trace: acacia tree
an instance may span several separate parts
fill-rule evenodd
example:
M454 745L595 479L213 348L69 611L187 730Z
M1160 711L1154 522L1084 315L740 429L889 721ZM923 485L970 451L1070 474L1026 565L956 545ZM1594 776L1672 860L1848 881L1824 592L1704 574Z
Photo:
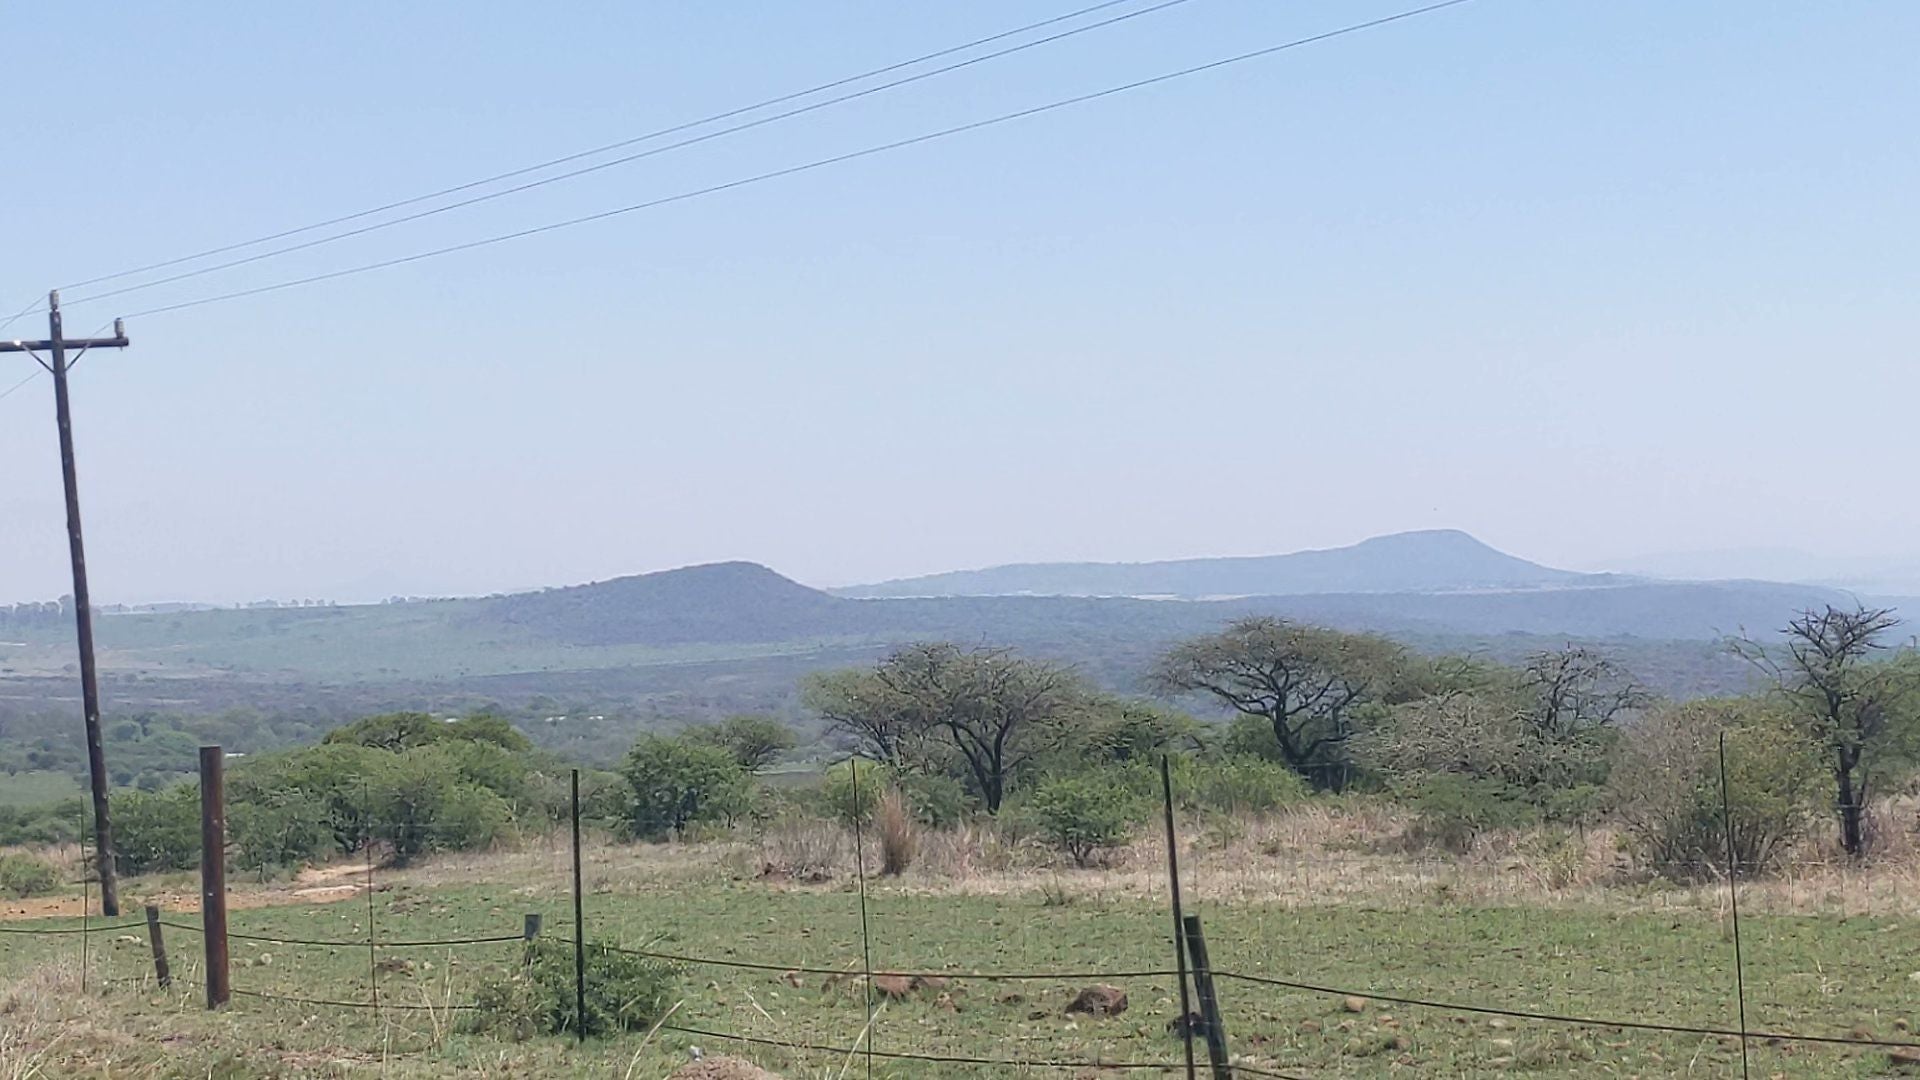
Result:
M1223 631L1178 644L1162 657L1149 679L1163 693L1205 693L1241 713L1268 721L1283 762L1314 786L1339 789L1348 783L1351 759L1348 745L1358 731L1357 721L1366 707L1391 700L1407 664L1399 645L1376 635L1346 633L1270 617L1251 617L1235 621Z
M740 766L750 773L758 773L773 765L785 753L795 747L796 739L791 729L773 717L754 714L742 714L729 717L716 725L700 725L690 728L687 733L694 740L721 747L731 753Z
M1018 657L1006 649L982 648L965 652L952 669L958 677L935 700L934 719L960 756L989 814L999 812L1010 778L1035 757L1054 745L1064 736L1064 722L1088 696L1078 677L1060 665Z
M872 669L829 673L810 682L805 695L806 703L827 721L830 729L852 737L861 753L891 765L928 772L948 766L961 773L990 813L998 813L1013 777L1061 738L1067 721L1089 696L1080 679L1064 667L1017 656L1008 649L985 647L968 649L949 643L924 643L897 649Z
M1521 687L1528 700L1521 708L1519 716L1533 727L1541 739L1557 744L1573 741L1609 726L1625 714L1647 707L1652 697L1630 674L1605 655L1587 647L1570 644L1559 650L1534 654L1528 658L1520 674Z
M933 726L928 707L935 696L933 690L951 679L946 669L959 656L956 646L924 644L897 649L872 669L845 669L818 674L808 679L802 690L803 704L825 721L828 732L848 739L859 755L901 770L925 772L932 769L938 756L929 741Z
M1920 684L1920 672L1912 662L1884 659L1885 637L1900 622L1892 609L1860 607L1849 610L1827 605L1822 611L1806 611L1784 628L1785 647L1771 649L1746 637L1733 643L1736 652L1766 672L1826 759L1833 781L1841 847L1850 857L1861 857L1867 849L1866 810L1877 764L1907 751L1920 729L1913 707Z

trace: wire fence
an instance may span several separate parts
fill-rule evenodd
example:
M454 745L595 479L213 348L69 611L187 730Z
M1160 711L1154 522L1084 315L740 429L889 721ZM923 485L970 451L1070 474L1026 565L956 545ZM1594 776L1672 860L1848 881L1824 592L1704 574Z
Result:
M1616 1037L1631 1032L1719 1042L1722 1046L1813 1047L1882 1051L1920 1061L1920 1040L1882 1037L1864 1029L1838 1035L1745 1023L1745 993L1754 983L1729 976L1724 1005L1742 1021L1732 1025L1510 1005L1494 995L1457 997L1409 986L1396 988L1315 976L1316 958L1303 954L1285 971L1227 943L1235 958L1211 967L1195 941L1152 940L1132 944L1166 954L1173 964L1104 964L1081 966L890 965L873 960L889 912L848 909L841 924L794 927L791 938L826 937L826 960L818 949L782 953L740 936L741 956L667 947L660 927L651 928L646 945L621 940L630 930L608 911L605 925L585 935L542 935L543 921L562 912L522 912L522 926L432 936L418 933L420 924L440 917L416 895L372 903L382 888L377 860L342 882L370 899L363 912L357 904L317 906L298 917L334 926L326 933L269 925L241 925L226 930L226 940L244 946L231 996L260 1006L446 1016L479 1011L471 978L514 969L534 943L648 959L681 968L762 974L799 988L801 978L825 978L821 988L844 987L874 1002L878 986L886 999L869 1005L857 1030L767 1032L669 1012L648 1031L762 1050L890 1063L1006 1071L1055 1071L1300 1078L1303 1065L1326 1077L1323 1065L1283 1061L1254 1038L1217 1068L1138 1052L1155 1042L1135 1037L1118 1047L1062 1047L1055 1032L1037 1039L1015 1030L995 1039L998 1054L971 1053L952 1030L929 1036L922 1020L895 1026L887 1006L924 987L936 995L971 984L1148 984L1144 1011L1158 1020L1193 980L1201 1012L1189 1012L1183 1003L1164 1025L1168 1050L1217 1039L1224 1049L1243 1018L1279 1014L1286 994L1340 1001L1332 1013L1391 1005L1463 1018L1475 1016L1577 1029ZM78 940L84 956L108 967L100 986L138 991L208 989L205 968L166 975L161 932L204 938L206 928L176 912L143 920L85 921L79 926L0 925L0 944ZM396 954L447 953L440 987L412 986L414 997L382 991L382 975L413 974L412 961ZM569 898L582 922L599 901L576 878ZM116 974L146 960L129 949L148 945L160 970L134 976ZM241 921L286 922L295 916L243 912ZM753 1011L770 1025L781 1023L748 992ZM94 938L129 948L86 952ZM1027 1003L1019 993L1008 993L1000 1003ZM577 861L583 856L577 839L566 853ZM1286 929L1261 926L1261 932L1284 938ZM712 997L726 993L718 982L706 984ZM470 951L481 955L477 963L454 959ZM368 823L367 836L378 835L385 823ZM297 949L290 958L267 949ZM381 921L399 924L383 934Z

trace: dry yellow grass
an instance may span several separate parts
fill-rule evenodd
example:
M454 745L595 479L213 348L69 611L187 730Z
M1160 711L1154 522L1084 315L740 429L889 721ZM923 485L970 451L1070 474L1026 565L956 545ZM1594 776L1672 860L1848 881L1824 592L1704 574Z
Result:
M1183 885L1197 899L1301 905L1364 905L1392 909L1439 904L1608 907L1623 910L1722 911L1727 903L1725 884L1672 885L1650 881L1633 867L1614 829L1550 829L1489 834L1464 853L1409 849L1404 838L1412 819L1386 803L1326 801L1252 819L1217 818L1184 824L1181 857ZM874 885L895 892L986 896L1060 892L1071 898L1160 896L1166 888L1166 853L1159 833L1148 829L1093 868L1077 871L1039 842L996 827L971 824L921 834L917 859L907 872ZM853 838L838 825L816 821L778 826L761 835L670 845L625 845L594 837L585 852L585 885L591 894L643 892L723 879L763 878L776 887L815 888L823 878L781 873L786 858L822 866L827 881L846 882L855 876ZM1742 909L1755 913L1920 916L1920 850L1910 834L1887 832L1876 857L1863 865L1825 857L1826 832L1815 831L1780 874L1741 883ZM563 893L570 887L570 856L565 837L554 834L488 853L439 856L382 878L422 885L517 881L516 892L530 897ZM878 842L869 836L868 873L881 865Z

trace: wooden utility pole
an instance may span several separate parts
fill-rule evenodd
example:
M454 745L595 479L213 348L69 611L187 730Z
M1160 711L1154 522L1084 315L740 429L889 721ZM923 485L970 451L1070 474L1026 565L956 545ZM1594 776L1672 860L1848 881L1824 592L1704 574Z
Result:
M115 320L113 338L68 339L63 336L58 291L49 293L49 338L43 341L0 342L0 352L26 352L50 372L54 381L57 425L61 456L77 631L85 729L93 802L96 851L103 914L117 917L119 910L108 796L109 780L104 759L89 590L85 561L69 400L67 347L79 347L81 355L94 347L123 348L130 344L120 320ZM45 351L50 359L41 359L39 352Z
M202 888L201 902L202 934L205 952L204 980L208 1010L217 1009L229 1003L230 978L225 857L224 750L219 746L202 746L199 751L199 766L202 830L201 870Z

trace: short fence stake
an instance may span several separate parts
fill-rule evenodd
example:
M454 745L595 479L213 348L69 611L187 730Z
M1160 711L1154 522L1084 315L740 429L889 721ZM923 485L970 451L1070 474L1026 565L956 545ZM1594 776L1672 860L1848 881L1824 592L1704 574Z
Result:
M584 923L581 844L580 775L578 768L571 772L571 808L574 932L576 1017L577 1039L583 1045L587 1035Z
M171 987L171 975L160 922L160 909L155 905L150 904L145 906L145 912L153 961L158 985L163 989Z
M200 747L199 758L202 831L201 870L201 908L205 954L205 981L207 1008L217 1009L227 1005L230 995L229 952L224 854L225 846L224 753L220 745Z
M1199 917L1187 914L1184 921L1188 954L1192 962L1194 981L1204 1022L1204 1030L1212 1073L1215 1080L1231 1080L1232 1074L1227 1047L1226 1033L1219 1009L1211 967Z

